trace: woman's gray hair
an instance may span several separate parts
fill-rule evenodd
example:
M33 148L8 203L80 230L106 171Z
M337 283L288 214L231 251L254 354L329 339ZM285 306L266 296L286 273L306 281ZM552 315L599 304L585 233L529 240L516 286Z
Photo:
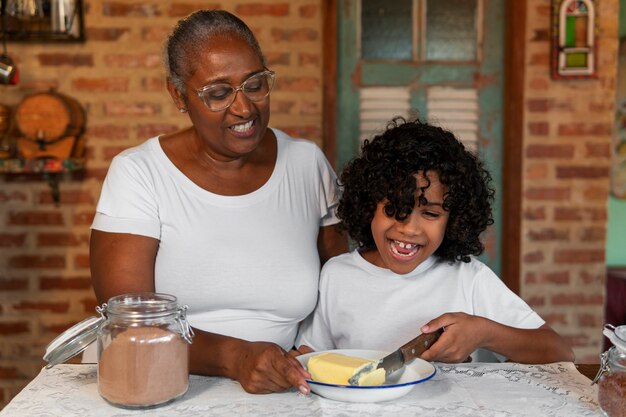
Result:
M164 55L166 75L185 100L187 99L185 81L192 77L196 70L195 62L197 62L196 57L202 53L211 52L206 50L207 43L217 36L226 35L233 35L245 40L258 55L265 67L265 59L257 40L250 28L240 19L234 15L224 10L200 10L192 13L178 22L170 34L165 44L165 51Z

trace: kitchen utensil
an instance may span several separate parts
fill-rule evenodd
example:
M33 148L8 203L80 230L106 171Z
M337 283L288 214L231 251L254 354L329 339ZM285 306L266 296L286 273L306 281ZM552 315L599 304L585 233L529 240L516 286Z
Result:
M397 350L381 359L377 364L375 369L384 368L386 377L403 367L407 363L416 358L417 358L433 344L443 332L443 329L440 329L435 332L426 334L422 334L408 342ZM362 374L372 371L374 364L370 366L366 366L349 379L350 385L358 385L358 381Z

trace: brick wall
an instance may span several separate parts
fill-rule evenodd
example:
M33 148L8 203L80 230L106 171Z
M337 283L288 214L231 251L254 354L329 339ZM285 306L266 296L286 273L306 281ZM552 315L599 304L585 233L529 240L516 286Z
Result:
M144 141L147 137L186 126L186 116L178 113L165 90L161 65L161 44L167 32L178 18L200 7L223 7L243 17L254 30L278 79L272 98L272 125L298 136L308 137L321 144L322 28L321 0L262 0L213 2L158 0L86 0L85 23L88 41L83 44L9 44L9 52L21 68L20 86L0 86L0 103L14 106L29 92L52 87L79 100L87 111L87 170L82 176L65 176L61 182L61 205L54 205L48 185L42 178L0 175L0 407L40 371L44 346L65 328L94 313L95 300L90 284L88 264L88 233L102 181L112 157L121 150ZM525 92L522 251L522 296L574 345L580 362L595 362L601 350L602 315L609 156L614 95L617 42L617 0L602 0L599 4L599 79L578 81L551 81L549 74L550 0L528 0Z
M171 27L180 17L200 8L225 8L246 20L257 36L268 60L268 66L277 72L277 83L272 96L272 125L294 135L310 138L321 144L322 63L321 4L319 0L274 1L270 0L238 1L86 0L85 23L87 42L83 44L31 44L9 43L9 52L19 66L21 81L19 86L0 86L0 103L16 107L26 93L53 88L78 100L87 111L87 170L82 176L67 175L60 181L61 201L59 207L54 204L48 184L41 177L0 175L0 408L38 373L43 364L42 357L46 344L68 327L95 312L96 301L90 283L88 252L89 229L104 176L112 157L123 149L140 143L153 135L172 131L188 124L187 116L178 112L165 89L161 53L162 43Z
M551 80L550 75L550 0L528 0L527 7L524 130L522 256L522 296L555 328L574 346L577 362L598 362L598 355L602 350L602 336L605 272L605 254L610 160L617 63L617 32L618 0L603 0L597 3L598 24L596 34L598 42L597 68L599 77L593 80Z

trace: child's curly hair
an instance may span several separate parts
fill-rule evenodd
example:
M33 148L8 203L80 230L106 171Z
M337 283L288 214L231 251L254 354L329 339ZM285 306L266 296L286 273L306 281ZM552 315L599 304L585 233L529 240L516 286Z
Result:
M478 157L466 150L464 146L451 132L418 120L409 121L397 116L389 123L385 132L363 143L360 156L350 161L341 174L339 183L343 190L338 209L338 216L342 221L341 227L346 230L362 249L374 249L375 244L371 231L371 225L378 203L386 200L385 214L402 222L414 209L417 184L414 174L420 171L426 173L432 171L437 173L441 183L447 188L442 207L450 213L444 238L435 255L444 260L470 262L470 255L479 255L485 250L479 235L493 222L491 205L495 192L491 186L491 175ZM421 189L419 197L420 204L426 204L425 188Z

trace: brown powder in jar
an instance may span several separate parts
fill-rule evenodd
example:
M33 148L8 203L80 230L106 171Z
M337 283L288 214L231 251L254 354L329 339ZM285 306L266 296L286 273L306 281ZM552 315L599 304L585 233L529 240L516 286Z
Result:
M111 403L128 407L147 407L167 402L184 394L188 387L189 376L188 365L188 344L176 333L156 327L131 327L113 338L110 344L102 351L98 366L98 386L101 396Z
M610 372L603 375L598 382L598 401L603 411L610 417L626 417L626 373L610 373Z

